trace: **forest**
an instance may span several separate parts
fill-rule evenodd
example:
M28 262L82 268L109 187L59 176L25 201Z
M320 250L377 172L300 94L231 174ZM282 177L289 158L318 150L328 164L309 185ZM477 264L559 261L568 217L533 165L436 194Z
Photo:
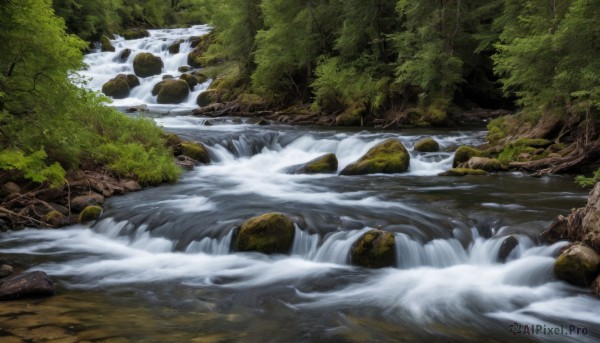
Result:
M47 175L60 178L62 171L80 167L90 157L123 173L109 145L94 151L80 143L95 140L62 134L74 131L69 126L81 121L98 120L99 116L86 117L82 113L111 112L100 104L103 100L72 85L72 75L80 67L85 45L129 28L177 26L209 22L214 28L215 40L199 62L207 66L219 64L220 79L215 87L225 99L261 103L273 108L306 107L324 114L337 114L340 122L356 126L362 123L392 127L453 125L453 114L473 108L506 109L518 113L518 119L498 119L489 126L492 140L503 139L524 121L533 126L544 117L558 117L563 127L561 135L582 140L577 161L594 159L589 154L598 150L596 122L600 98L600 61L597 57L600 47L600 29L595 25L600 9L598 1L576 0L412 1L380 0L366 2L357 0L335 1L228 0L160 1L105 0L101 1L47 0L5 1L1 10L2 37L6 53L1 55L0 104L2 123L3 151L18 150L10 158L3 154L3 169L21 169L30 179L45 180ZM141 150L134 138L115 133L115 138L132 149ZM169 175L149 177L154 181L174 179L174 171L164 172ZM54 130L31 130L33 120L39 128L53 126ZM68 102L58 97L67 89ZM88 132L93 137L105 135L98 132ZM146 159L160 158L150 153Z

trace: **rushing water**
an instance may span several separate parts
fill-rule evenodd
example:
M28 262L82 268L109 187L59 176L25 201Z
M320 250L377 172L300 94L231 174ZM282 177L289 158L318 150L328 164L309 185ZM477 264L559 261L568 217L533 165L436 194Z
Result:
M0 309L0 335L28 328L50 327L78 340L150 342L268 342L477 341L506 341L512 338L528 341L594 341L600 339L600 303L587 291L556 280L552 272L553 260L564 243L546 246L539 243L539 234L553 218L585 203L586 193L575 188L570 178L556 177L533 178L516 173L460 178L437 177L438 173L452 167L452 152L418 153L411 148L420 137L433 136L446 152L460 144L480 144L485 134L480 130L378 132L253 125L228 118L215 119L168 115L155 118L158 124L186 139L199 140L208 146L213 163L185 173L180 182L110 199L100 219L90 227L76 226L59 230L27 230L0 235L0 252L50 274L59 284L59 296L42 301L12 303ZM340 170L387 137L402 140L411 154L410 172L404 174L355 176L285 174L284 169L333 151L338 156ZM290 215L297 226L291 255L266 256L258 253L234 253L230 248L234 228L249 217L274 210ZM395 234L397 266L374 271L349 265L349 250L358 237L371 228L382 228ZM183 30L152 31L152 39L115 43L155 51L180 35L198 34ZM543 329L580 329L579 334L553 335L540 331L530 335L512 336L511 324ZM89 74L101 73L105 61L113 60L110 53L88 55ZM504 238L512 234L520 243L503 262L498 256ZM121 106L153 102L140 93L137 98L119 101ZM106 79L125 68L110 65L102 75Z

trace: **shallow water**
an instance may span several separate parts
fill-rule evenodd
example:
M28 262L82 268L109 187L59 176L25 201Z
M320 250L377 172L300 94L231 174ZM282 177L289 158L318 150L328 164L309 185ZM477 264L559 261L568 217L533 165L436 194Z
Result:
M202 141L208 147L213 163L186 173L180 182L109 199L101 218L91 226L75 226L59 230L29 230L0 234L0 254L8 254L22 264L48 272L59 286L56 298L5 303L0 307L0 342L20 337L32 340L54 337L63 341L124 342L289 342L455 341L502 342L515 338L521 341L599 341L600 302L587 291L556 280L551 269L556 255L565 242L550 246L540 245L539 234L558 215L585 204L587 194L566 177L533 178L516 173L460 178L436 176L451 167L453 152L417 154L411 147L422 137L431 136L441 143L442 151L451 151L456 145L481 143L486 133L476 129L459 131L413 130L388 132L279 126L256 126L230 118L213 119L159 114L155 119L159 125L187 139ZM339 157L339 171L378 143L391 137L403 141L411 155L410 172L388 176L286 175L285 168L333 151ZM275 210L292 216L297 228L291 255L267 256L255 253L234 253L230 248L233 230L247 218ZM359 235L374 227L395 233L398 259L396 267L370 270L349 265L348 252ZM503 263L498 257L502 241L508 234L518 238L519 244ZM561 335L544 333L543 329L561 329ZM521 325L518 335L511 334L511 325ZM526 334L531 324L542 331Z

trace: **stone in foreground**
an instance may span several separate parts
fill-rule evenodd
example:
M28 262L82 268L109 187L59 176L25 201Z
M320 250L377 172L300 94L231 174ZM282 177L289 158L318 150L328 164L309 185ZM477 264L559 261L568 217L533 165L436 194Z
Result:
M600 255L590 248L582 245L574 245L564 251L557 259L554 264L554 272L558 278L571 284L583 287L589 287L598 276L600 273Z
M0 300L9 300L29 298L45 297L54 295L54 287L53 283L45 272L39 271L25 273L4 279L0 280Z
M340 172L340 175L362 175L378 173L383 173L387 174L407 172L410 160L409 153L401 142L395 139L389 139L372 148L362 157L358 161L347 166Z
M370 268L381 268L394 266L396 262L395 243L395 238L393 234L389 232L378 230L371 230L362 235L353 245L351 251L351 262L355 265Z
M290 218L280 213L267 213L260 216L254 217L243 223L236 236L235 243L235 247L237 251L254 251L266 254L285 254L289 252L293 243L295 232L294 224Z

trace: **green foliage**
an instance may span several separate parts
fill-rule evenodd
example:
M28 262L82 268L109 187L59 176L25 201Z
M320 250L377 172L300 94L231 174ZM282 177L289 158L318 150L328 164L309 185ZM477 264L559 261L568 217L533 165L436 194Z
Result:
M586 188L592 188L599 180L600 182L600 169L599 169L595 171L591 177L587 177L582 175L576 176L575 180L579 187Z
M0 170L4 171L15 172L15 178L22 177L37 183L48 182L51 187L59 187L63 185L65 181L66 172L58 163L54 163L48 166L46 161L47 155L42 149L26 156L22 151L13 149L0 151Z

